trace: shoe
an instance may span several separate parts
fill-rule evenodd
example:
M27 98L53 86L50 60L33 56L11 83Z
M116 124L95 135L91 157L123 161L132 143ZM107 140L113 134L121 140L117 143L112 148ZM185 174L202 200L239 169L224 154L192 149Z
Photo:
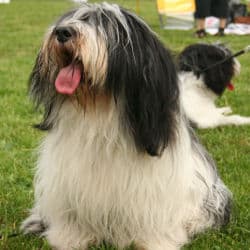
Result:
M205 30L203 29L199 29L201 30L197 30L194 35L195 35L196 38L203 38L207 36L207 34Z
M225 28L219 28L218 32L214 35L216 36L225 36L224 29Z

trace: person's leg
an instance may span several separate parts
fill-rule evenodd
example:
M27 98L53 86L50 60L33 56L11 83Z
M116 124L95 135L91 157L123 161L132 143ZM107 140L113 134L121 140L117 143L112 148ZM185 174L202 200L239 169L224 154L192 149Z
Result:
M196 34L195 32L196 37L201 38L205 36L206 36L205 27L205 17L209 16L210 6L211 0L205 0L207 1L201 0L197 0L195 1L196 7L195 15L196 25Z
M205 18L198 18L200 19L196 19L196 24L197 30L202 30L203 29L204 31L205 27Z
M227 19L225 18L220 18L219 27L218 32L214 35L219 36L224 36L225 35L224 30L226 26L227 22Z
M225 18L220 18L219 28L225 29L227 23L227 19Z
M229 12L229 8L228 1L226 0L212 0L211 9L211 14L214 16L218 17L220 20L219 24L219 28L218 33L215 34L219 36L224 36L224 30L226 26L227 22L227 20Z

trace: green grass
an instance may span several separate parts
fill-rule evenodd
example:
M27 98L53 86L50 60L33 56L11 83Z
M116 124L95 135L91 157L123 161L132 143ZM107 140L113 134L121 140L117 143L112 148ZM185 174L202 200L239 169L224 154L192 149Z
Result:
M39 120L40 115L33 112L32 106L29 102L27 96L26 83L46 28L59 16L74 5L69 1L63 0L12 0L10 5L0 5L0 125L0 231L2 235L0 242L0 249L21 249L25 250L36 249L50 249L45 240L29 236L7 237L10 233L18 231L19 224L28 214L27 208L32 207L33 197L32 179L34 173L33 169L35 161L34 150L43 134L31 128L31 125ZM203 142L216 160L221 176L234 195L234 208L233 217L230 225L223 229L206 233L195 238L193 243L183 249L196 250L245 250L250 249L250 194L249 190L250 182L250 126L242 127L228 127L211 130L198 131ZM176 53L189 44L197 41L192 35L192 31L169 31L160 29L158 17L155 6L155 1L151 0L140 0L139 13L159 35L160 39ZM219 105L230 104L235 112L245 115L250 115L250 104L249 100L250 90L250 66L249 55L243 55L239 59L242 64L242 73L235 81L237 89L233 92L227 92L219 102ZM229 44L235 52L249 44L249 36L227 36L219 39ZM117 2L132 10L136 10L136 0L123 0ZM206 41L217 41L215 37L208 37ZM111 250L111 247L101 246L101 249Z

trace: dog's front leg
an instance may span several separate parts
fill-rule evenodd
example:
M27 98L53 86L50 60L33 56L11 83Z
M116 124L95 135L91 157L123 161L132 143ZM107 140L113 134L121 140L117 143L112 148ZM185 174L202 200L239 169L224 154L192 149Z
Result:
M153 240L149 240L139 241L135 243L136 249L139 250L179 250L181 246L180 246L172 241L164 238L165 239L159 240L161 239Z
M250 124L250 117L244 117L239 115L235 115L225 116L222 115L218 121L218 125L239 125Z
M48 225L45 221L46 220L42 219L38 212L36 208L33 208L30 216L23 221L20 228L23 233L26 234L41 235L45 232Z
M49 243L54 249L59 250L87 250L90 244L94 244L95 240L94 236L88 233L81 228L81 229L75 224L67 224L63 223L61 224L52 224L46 232L46 237Z
M224 107L218 108L218 109L221 114L228 115L232 113L232 111L231 107L227 106L228 107Z
M59 250L84 250L88 249L89 244L95 243L95 238L77 225L77 223L68 223L66 219L66 221L56 219L56 221L52 221L48 222L40 216L37 208L33 208L31 214L28 218L24 220L21 226L21 229L24 234L30 234L47 237L46 238L54 249Z

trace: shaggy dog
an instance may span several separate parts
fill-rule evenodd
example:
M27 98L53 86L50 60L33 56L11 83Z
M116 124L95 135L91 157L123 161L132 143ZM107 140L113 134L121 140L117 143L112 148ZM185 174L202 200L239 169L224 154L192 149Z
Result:
M59 250L86 249L89 244L98 244L104 240L113 244L121 249L133 243L137 249L152 250L180 249L195 234L211 227L218 227L228 222L230 211L230 193L219 177L214 162L197 140L188 124L179 103L179 93L176 69L170 54L146 24L132 13L116 5L104 4L86 4L63 15L48 31L35 63L30 79L30 93L37 106L44 106L44 119L37 127L48 132L40 147L35 180L35 203L30 216L23 223L22 228L25 233L40 233L46 237L51 246Z
M218 126L231 125L239 125L250 124L250 117L243 117L239 115L228 115L232 113L231 107L224 107L218 108L215 104L215 100L222 95L226 88L233 91L234 87L231 81L233 76L239 74L240 70L240 63L235 59L230 50L221 44L214 45L210 44L194 44L185 48L179 55L178 61L180 84L180 97L185 111L189 119L195 127L204 128L213 128Z

